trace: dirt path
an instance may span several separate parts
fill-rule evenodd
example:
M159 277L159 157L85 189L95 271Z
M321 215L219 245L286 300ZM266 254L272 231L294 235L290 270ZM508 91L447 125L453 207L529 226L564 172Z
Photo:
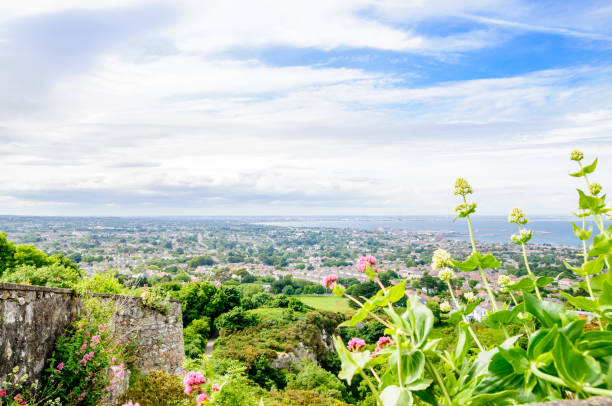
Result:
M213 346L215 341L218 336L218 332L216 331L214 331L212 335L209 338L207 342L206 349L206 353L207 357L210 357L212 354L213 350Z

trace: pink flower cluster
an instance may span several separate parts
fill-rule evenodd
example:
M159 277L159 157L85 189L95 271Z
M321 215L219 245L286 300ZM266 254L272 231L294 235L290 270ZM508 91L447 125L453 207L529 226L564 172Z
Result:
M5 397L7 392L6 389L0 389L0 397Z
M90 360L93 359L94 355L94 352L92 351L84 355L80 362L83 367L85 367Z
M370 255L365 255L367 256L362 256L358 261L356 266L359 271L363 272L366 270L368 266L372 266L376 263L376 259L374 256ZM374 268L373 268L377 273L378 269Z
M111 374L112 376L108 384L105 389L110 392L114 390L120 382L124 379L125 367L123 363L118 366L115 366L111 367Z
M21 406L25 406L27 405L26 401L22 398L21 399L21 394L18 394L14 396L13 400L19 404Z
M197 388L200 392L196 398L197 404L198 406L202 406L206 403L211 402L210 396L205 392L201 386L207 382L206 378L199 372L188 372L184 377L183 381L185 388L185 393L189 395L194 391L194 388ZM217 392L220 390L220 386L217 384L212 384L212 392Z
M132 403L131 401L127 403L125 403L121 406L140 406L139 403Z
M335 286L338 278L335 274L331 274L331 275L326 276L324 280L324 286L327 288L333 289Z
M365 346L366 344L364 340L363 339L352 337L349 341L347 346L348 350L354 352L358 352L362 350Z
M385 336L381 336L377 342L377 346L375 350L376 353L387 347L392 346L395 344L391 339L390 337Z
M183 381L185 388L185 393L189 395L193 392L194 386L199 388L199 386L205 384L207 381L205 377L199 372L188 372L184 377Z
M100 341L100 337L98 335L94 335L91 339L90 345L92 349L95 349L97 345L98 345Z

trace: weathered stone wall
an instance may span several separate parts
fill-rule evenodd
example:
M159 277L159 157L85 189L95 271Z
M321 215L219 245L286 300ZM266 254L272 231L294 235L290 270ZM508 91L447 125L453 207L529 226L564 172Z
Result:
M47 360L54 348L56 342L73 317L77 317L81 308L79 299L72 290L24 285L0 283L0 382L17 365L20 369L20 375L28 373L32 381L36 382L39 378ZM184 351L182 331L182 318L180 302L173 301L167 315L143 306L141 299L137 297L114 295L96 295L104 299L113 301L115 306L114 328L122 339L129 339L136 343L137 359L135 366L142 374L152 369L161 369L174 373L180 372Z
M54 347L56 341L61 335L72 319L78 312L79 303L73 291L65 289L52 288L0 283L0 381L3 381L6 376L15 366L19 366L21 375L27 373L34 381L38 379L47 359Z

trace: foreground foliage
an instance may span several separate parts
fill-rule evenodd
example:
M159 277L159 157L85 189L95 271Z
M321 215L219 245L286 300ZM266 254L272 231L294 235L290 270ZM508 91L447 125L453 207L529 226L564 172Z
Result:
M346 346L341 337L335 337L335 347L342 364L340 377L350 383L357 375L366 381L379 406L412 405L416 400L434 405L505 405L551 400L585 398L597 395L612 396L612 275L609 270L612 257L612 225L605 228L605 217L612 209L607 207L599 184L589 182L589 175L595 171L597 160L584 167L582 153L574 151L571 157L581 169L570 176L585 178L587 191L578 189L579 200L577 216L581 221L581 226L572 223L573 231L583 244L582 265L566 266L584 279L582 284L589 297L564 295L569 306L544 299L541 290L554 281L552 277L536 278L529 266L525 245L531 238L532 232L524 228L528 221L522 210L516 208L510 213L509 222L517 224L518 234L511 237L513 243L522 246L526 276L514 284L503 274L498 283L512 300L499 306L483 270L499 268L500 264L492 254L483 254L477 251L470 216L476 212L476 203L467 200L473 189L465 179L458 178L454 192L461 200L456 209L458 219L467 220L473 253L463 261L456 260L441 249L434 254L432 266L448 285L452 301L440 304L441 311L450 312L448 321L457 325L457 341L453 352L441 346L440 339L432 339L434 319L432 311L415 296L409 297L406 310L400 313L394 304L404 297L406 280L390 288L380 283L373 256L362 257L356 266L381 287L370 299L361 301L348 294L333 274L324 281L339 296L345 295L361 308L345 325L353 326L371 316L387 327L373 352L361 338L352 338ZM471 294L463 294L464 302L459 301L450 284L455 271L479 271L487 293L490 309L485 323L502 331L505 337L498 345L485 347L467 319L480 302ZM572 309L582 310L593 321L590 325ZM523 330L523 334L511 335L517 326ZM587 218L592 223L587 230Z

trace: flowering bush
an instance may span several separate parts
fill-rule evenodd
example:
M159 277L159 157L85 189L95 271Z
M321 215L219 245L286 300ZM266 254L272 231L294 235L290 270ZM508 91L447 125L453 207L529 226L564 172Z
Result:
M484 255L477 251L471 221L478 205L468 199L474 190L464 178L456 180L454 192L461 200L456 209L458 219L466 219L472 247L472 254L463 261L455 260L444 250L434 252L432 267L447 284L451 301L440 304L440 310L449 314L448 321L457 326L458 336L454 350L439 348L440 339L431 339L434 315L416 296L409 296L405 312L394 306L405 294L405 280L392 287L385 287L377 277L376 258L369 256L360 258L356 267L381 287L378 293L363 302L346 293L345 288L329 277L323 282L338 296L344 295L359 305L360 310L344 326L353 326L370 316L385 326L385 336L380 338L373 354L363 340L352 338L346 347L341 338L334 337L335 348L342 363L340 377L350 383L357 374L367 383L379 406L412 405L416 399L434 405L506 405L550 400L584 398L596 395L612 396L612 324L612 274L609 269L612 258L612 224L605 228L605 218L612 210L606 204L601 185L590 182L589 175L595 171L597 160L589 165L583 165L584 154L575 150L570 156L579 166L579 170L570 176L585 178L588 192L578 189L579 199L577 216L582 225L571 224L575 234L583 243L582 266L565 265L585 280L581 284L589 297L573 297L563 292L568 303L566 307L544 299L541 290L552 282L555 278L535 276L529 265L525 246L532 237L532 231L524 228L529 222L521 208L512 209L508 221L517 225L518 234L511 236L511 241L522 247L526 276L514 284L503 274L497 283L512 301L500 307L483 270L500 268L500 263L490 252ZM481 302L470 292L463 293L463 303L456 297L451 282L454 277L455 271L479 271L486 292L489 309L485 324L503 332L506 340L488 348L484 347L467 318ZM586 328L586 320L579 318L572 308L588 312L595 320L596 332ZM510 336L508 331L516 331L515 325L525 330L521 335ZM600 232L593 236L593 225ZM587 230L587 218L592 223Z
M129 351L128 342L122 342L116 338L109 327L112 308L109 304L94 298L84 300L84 316L74 321L66 332L59 340L52 356L45 380L45 391L50 398L58 397L69 404L88 405L98 404L100 399L106 394L115 390L124 378L125 368L124 362Z

